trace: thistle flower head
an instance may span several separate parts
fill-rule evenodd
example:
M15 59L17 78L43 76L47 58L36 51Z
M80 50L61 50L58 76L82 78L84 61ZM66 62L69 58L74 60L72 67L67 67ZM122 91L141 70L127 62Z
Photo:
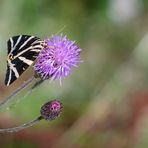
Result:
M53 100L51 101L50 101L44 104L41 108L40 112L42 117L46 120L53 120L59 116L62 108L63 108L62 105L63 104L59 101L57 100Z
M80 53L81 49L75 44L75 42L70 40L65 36L59 35L61 36L52 36L52 37L48 39L44 39L47 44L47 46L43 49L41 51L37 58L37 60L34 66L34 69L37 75L43 80L51 78L54 79L60 79L67 76L71 73L71 70L72 68L77 66L77 65L80 61Z

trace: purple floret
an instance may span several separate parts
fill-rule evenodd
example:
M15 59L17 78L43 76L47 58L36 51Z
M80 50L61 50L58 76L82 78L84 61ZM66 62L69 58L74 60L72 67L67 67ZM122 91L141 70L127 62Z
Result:
M71 70L72 68L77 66L80 61L80 53L81 49L75 44L75 42L70 40L65 36L59 35L61 36L52 36L52 37L48 39L44 39L47 44L47 46L43 49L41 51L37 58L37 60L34 66L34 69L37 75L43 80L51 78L54 79L60 79L67 76L71 73Z

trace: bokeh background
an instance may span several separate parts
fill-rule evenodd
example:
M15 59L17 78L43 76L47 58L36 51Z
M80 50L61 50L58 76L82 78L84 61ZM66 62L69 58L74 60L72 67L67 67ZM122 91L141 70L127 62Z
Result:
M67 35L68 38L75 41L82 49L81 57L83 61L78 68L75 68L70 76L62 80L62 85L61 87L59 81L45 82L31 92L29 87L19 94L8 104L4 108L0 109L0 128L13 127L31 120L39 116L40 108L47 100L58 99L62 102L64 107L61 116L52 122L42 121L37 125L17 133L3 134L0 135L0 147L3 148L148 148L148 53L148 0L53 0L0 0L0 97L1 101L26 80L30 78L33 74L32 67L28 70L14 83L7 88L4 83L6 67L7 45L7 40L12 36L20 34L28 34L37 36L43 38L49 37L53 34L60 34Z

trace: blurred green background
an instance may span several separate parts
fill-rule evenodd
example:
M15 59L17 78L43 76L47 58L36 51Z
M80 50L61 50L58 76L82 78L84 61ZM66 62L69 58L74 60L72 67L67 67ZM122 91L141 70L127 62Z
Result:
M22 34L34 35L43 38L49 37L53 34L61 34L66 35L70 40L75 40L82 50L81 57L83 61L78 68L75 68L70 76L62 80L62 87L58 81L46 81L32 92L26 95L30 88L23 91L11 102L3 109L1 109L0 127L3 128L16 126L33 119L39 116L40 108L47 100L58 99L62 102L64 107L61 116L52 122L42 121L35 126L14 134L0 134L0 147L3 148L93 148L148 148L148 67L148 0L53 0L0 0L0 69L0 99L2 100L18 87L34 73L31 68L26 72L14 83L8 87L4 86L5 73L6 69L7 41L11 36Z

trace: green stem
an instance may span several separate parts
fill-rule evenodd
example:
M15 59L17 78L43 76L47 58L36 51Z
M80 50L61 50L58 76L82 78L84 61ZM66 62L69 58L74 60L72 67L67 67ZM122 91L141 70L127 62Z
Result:
M18 88L13 92L12 91L12 95L11 93L8 97L4 98L5 99L1 102L0 103L0 109L4 106L11 100L13 100L11 99L19 93L19 92L27 87L31 84L31 81L32 83L34 79L35 79L33 75L30 79L25 82Z
M41 116L31 121L16 127L10 128L8 128L0 129L0 133L9 133L18 132L22 130L32 126L36 124L41 120L43 119Z

